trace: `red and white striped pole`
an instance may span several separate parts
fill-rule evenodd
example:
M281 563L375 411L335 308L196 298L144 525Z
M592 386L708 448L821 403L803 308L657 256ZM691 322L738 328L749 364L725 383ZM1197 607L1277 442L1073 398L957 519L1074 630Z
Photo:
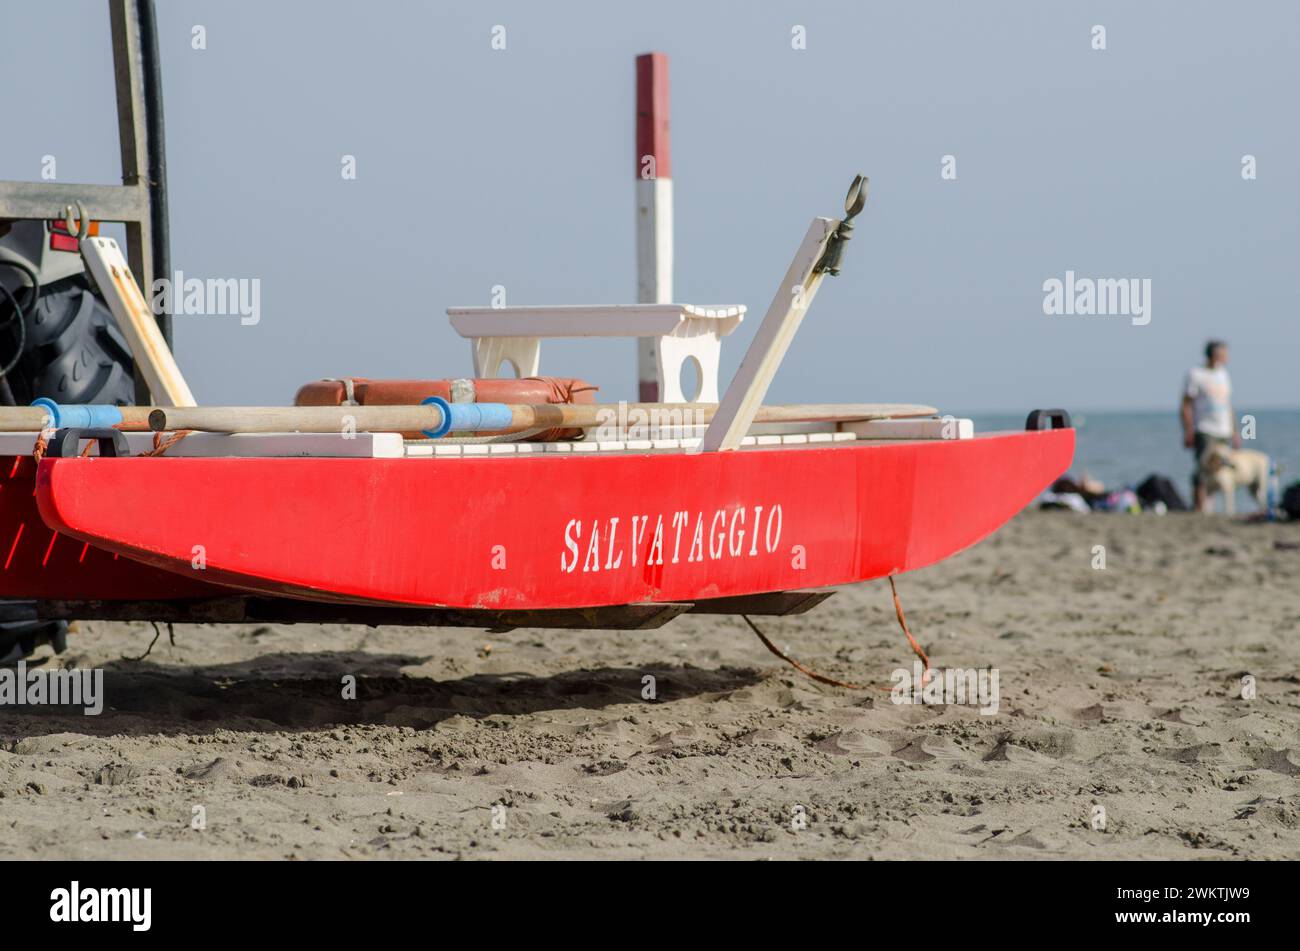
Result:
M673 299L673 212L670 143L668 57L665 53L651 52L636 58L636 175L638 303L671 303ZM660 399L656 350L654 338L640 338L638 342L637 358L639 401L656 402Z

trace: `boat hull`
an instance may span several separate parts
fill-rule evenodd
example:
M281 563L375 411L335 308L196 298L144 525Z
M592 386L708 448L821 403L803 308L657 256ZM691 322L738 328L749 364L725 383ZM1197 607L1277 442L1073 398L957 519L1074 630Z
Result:
M208 598L233 594L202 579L146 565L63 534L46 525L38 511L35 490L37 464L31 456L0 456L0 598L86 601Z
M46 524L61 533L192 581L296 598L502 610L580 607L712 598L850 583L921 568L970 546L1000 527L1069 466L1074 452L1073 429L985 435L973 439L748 449L733 453L551 454L524 457L403 459L66 458L41 461L35 497Z

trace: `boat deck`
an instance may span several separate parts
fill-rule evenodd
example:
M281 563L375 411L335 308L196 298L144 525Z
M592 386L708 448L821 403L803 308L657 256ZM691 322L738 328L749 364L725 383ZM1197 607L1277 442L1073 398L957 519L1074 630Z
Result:
M279 458L406 458L511 457L559 454L690 452L700 449L704 426L650 427L645 438L584 439L540 442L450 438L406 440L396 433L192 433L166 450L165 456L177 458ZM835 444L974 438L972 421L948 417L831 423L781 424L755 424L740 448L816 446ZM0 432L0 456L20 457L32 455L36 439L31 432ZM153 433L125 433L132 455L151 452L156 445ZM98 455L97 445L90 447L89 455Z

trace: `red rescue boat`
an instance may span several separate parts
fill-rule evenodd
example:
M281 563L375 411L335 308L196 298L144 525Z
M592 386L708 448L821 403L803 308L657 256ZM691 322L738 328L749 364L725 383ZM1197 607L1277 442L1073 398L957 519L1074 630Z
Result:
M856 582L925 567L970 546L1000 527L1070 465L1074 430L1057 429L949 440L746 449L735 453L622 453L504 458L404 459L46 459L40 464L36 494L45 523L72 538L200 583L206 580L252 592L303 598L499 610L560 608L706 599Z
M781 594L857 582L921 568L961 551L996 530L1070 466L1075 435L1063 410L1035 411L1023 432L974 435L973 424L916 404L765 406L762 399L823 278L836 273L866 191L860 177L849 192L844 219L814 219L732 382L718 397L719 344L745 317L742 306L665 304L450 309L453 327L470 340L477 377L446 381L325 381L302 389L297 407L126 407L42 407L0 411L5 419L59 428L35 467L20 456L23 435L0 435L0 455L10 452L10 478L0 486L0 546L12 535L0 579L0 597L72 602L55 615L202 619L213 615L174 606L251 599L276 616L322 617L283 604L405 611L421 623L551 623L567 626L630 626L652 615L582 613L650 605L783 614ZM547 336L654 337L663 403L597 405L588 383L538 376L540 341ZM693 403L682 391L679 370L690 361L701 375ZM506 361L525 379L497 379ZM112 602L132 602L133 610L104 613Z

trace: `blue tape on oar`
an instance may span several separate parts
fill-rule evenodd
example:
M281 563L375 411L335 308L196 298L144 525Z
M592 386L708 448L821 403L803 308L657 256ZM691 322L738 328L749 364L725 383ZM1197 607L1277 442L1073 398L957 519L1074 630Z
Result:
M436 396L431 396L421 401L421 405L433 405L438 407L440 411L440 423L434 430L422 430L423 435L429 438L440 438L450 431L450 404L445 400Z
M509 429L513 419L513 413L508 405L497 403L449 403L440 397L432 396L422 401L422 405L436 405L442 413L441 424L431 430L421 430L428 438L440 438L453 431L466 432L500 431Z
M51 428L112 428L124 421L119 406L104 404L81 404L61 405L47 398L38 398L31 405L45 410L51 420Z

